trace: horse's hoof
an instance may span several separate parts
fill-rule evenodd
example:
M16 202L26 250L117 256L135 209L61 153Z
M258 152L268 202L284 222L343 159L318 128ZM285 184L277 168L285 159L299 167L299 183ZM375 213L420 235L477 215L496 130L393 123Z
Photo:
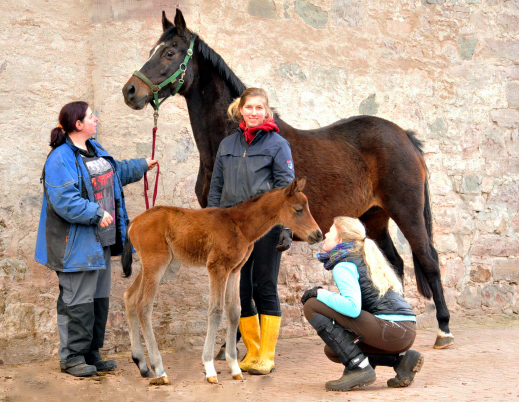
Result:
M213 384L217 384L218 382L217 377L215 376L211 376L206 378L209 383Z
M233 379L238 380L243 380L244 378L241 372L240 374L236 375L233 376Z
M145 373L141 372L141 376L145 378L149 378L154 377L154 374L149 370L145 372L143 372Z
M168 377L161 377L157 378L154 378L154 379L150 381L149 386L156 386L167 385L171 385L171 383Z
M454 339L453 335L449 333L448 334L442 333L444 334L438 334L434 347L436 349L443 349L453 345L454 343Z

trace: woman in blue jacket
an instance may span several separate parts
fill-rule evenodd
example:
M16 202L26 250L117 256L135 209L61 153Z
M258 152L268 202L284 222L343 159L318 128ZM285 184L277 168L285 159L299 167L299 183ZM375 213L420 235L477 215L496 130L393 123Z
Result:
M278 134L279 130L268 105L267 93L261 88L249 88L228 107L229 114L233 120L240 123L238 131L222 140L219 146L213 171L208 200L208 207L229 207L276 188L282 188L291 183L295 177L291 151L288 142ZM251 256L241 269L240 286L241 316L239 326L247 351L245 358L239 363L242 370L254 374L269 374L274 368L274 355L281 322L281 311L277 288L281 251L287 249L291 240L290 230L277 226L256 242Z
M416 337L416 317L411 307L402 296L403 292L402 284L375 243L367 238L364 226L358 219L347 217L336 217L330 231L326 234L322 248L326 252L317 254L317 258L323 263L326 270L331 270L340 293L334 293L320 287L315 287L306 291L301 300L304 306L305 317L325 342L325 354L334 362L341 363L345 366L343 375L340 379L326 382L326 390L345 391L357 386L366 386L377 380L374 369L377 365L393 367L397 375L386 383L391 387L406 387L412 383L415 375L421 369L424 359L420 353L410 349Z
M77 376L86 376L94 374L98 371L113 370L116 366L115 360L102 360L99 351L103 345L108 314L111 280L110 257L120 253L124 244L128 219L124 201L123 186L141 179L145 172L156 166L157 160L136 159L121 161L114 160L100 144L90 139L95 134L98 120L93 114L87 103L78 101L67 104L61 109L58 126L52 130L50 144L52 150L45 163L42 175L44 194L37 239L35 260L58 273L60 293L57 304L57 317L60 342L60 364L62 371Z

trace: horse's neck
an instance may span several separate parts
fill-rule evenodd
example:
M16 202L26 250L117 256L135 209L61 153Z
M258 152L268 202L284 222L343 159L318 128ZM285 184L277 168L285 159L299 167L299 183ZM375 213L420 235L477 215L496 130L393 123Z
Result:
M279 213L282 206L278 191L266 193L253 201L246 201L234 207L227 209L233 221L242 233L251 243L254 242L264 235L274 226L282 223L279 218Z

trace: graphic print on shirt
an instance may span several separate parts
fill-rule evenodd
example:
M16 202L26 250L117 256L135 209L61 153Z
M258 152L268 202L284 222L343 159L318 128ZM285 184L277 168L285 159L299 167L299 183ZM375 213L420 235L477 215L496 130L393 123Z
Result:
M110 163L103 158L82 156L86 167L90 175L94 195L95 203L108 213L112 215L113 222L105 228L98 227L98 232L102 247L113 245L116 241L115 210L114 183L114 172Z

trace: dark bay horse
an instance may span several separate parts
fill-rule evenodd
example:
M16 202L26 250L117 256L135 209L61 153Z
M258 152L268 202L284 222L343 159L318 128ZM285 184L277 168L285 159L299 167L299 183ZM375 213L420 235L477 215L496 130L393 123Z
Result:
M298 175L307 176L309 180L306 191L314 216L320 227L326 230L332 225L334 216L345 215L358 218L365 224L369 238L374 239L403 280L404 264L393 243L388 230L389 218L393 219L411 246L418 291L427 298L433 297L439 329L434 347L439 349L452 345L454 339L449 330L450 315L445 302L437 253L432 243L432 221L427 181L427 171L420 143L413 132L405 131L392 122L374 116L359 116L339 121L329 126L313 130L298 130L287 124L276 113L275 118L281 135L289 141L293 153L294 165ZM194 40L193 54L183 77L184 83L178 93L185 97L195 140L200 156L200 165L195 190L200 206L206 206L213 167L220 140L236 131L237 126L226 115L228 105L246 89L244 85L216 52L186 26L182 13L177 9L174 24L162 15L163 33L140 72L157 86L173 74L185 58L192 40ZM154 100L152 91L146 83L136 76L132 76L122 89L126 104L134 109L141 109ZM162 98L170 95L178 86L178 79L160 89L157 97Z
M151 365L156 377L150 384L155 385L170 384L162 363L152 327L152 316L153 304L159 284L167 268L174 261L196 266L207 265L210 283L209 289L208 328L203 353L203 359L207 382L217 383L217 374L214 367L213 356L216 333L221 322L224 306L228 323L226 339L226 358L234 379L243 379L237 359L236 342L236 333L240 316L239 285L240 269L250 256L254 243L274 226L280 224L291 228L297 236L311 244L323 240L323 235L309 210L307 198L301 191L305 185L306 179L296 179L284 189L276 189L230 208L209 208L196 210L174 207L153 207L134 219L129 230L129 239L125 245L122 258L125 277L131 276L132 243L141 259L142 268L134 283L124 294L124 299L129 327L133 361L137 364L143 377L153 377L146 363L141 338L141 327L146 344Z

